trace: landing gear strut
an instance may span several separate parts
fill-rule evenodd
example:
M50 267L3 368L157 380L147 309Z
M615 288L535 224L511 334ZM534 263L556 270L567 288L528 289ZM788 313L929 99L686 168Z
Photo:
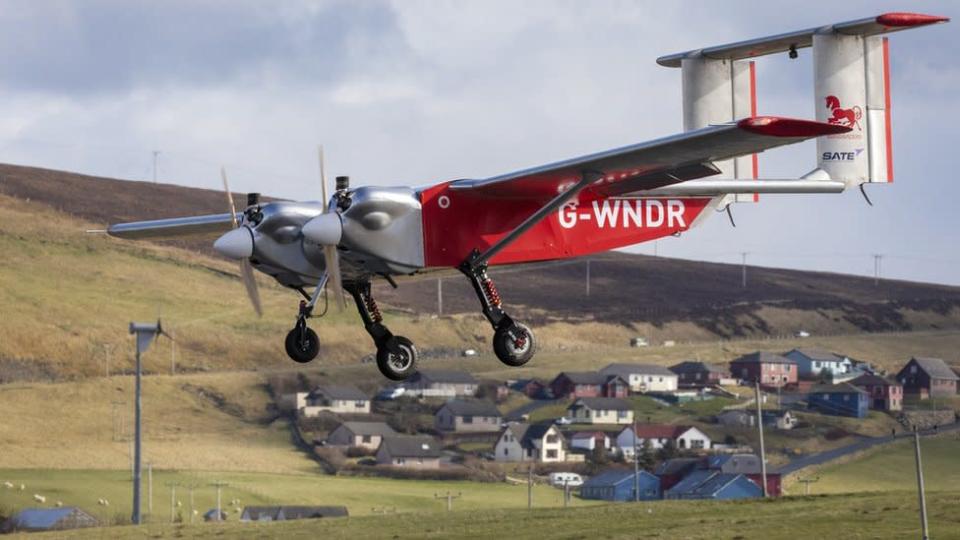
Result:
M411 341L405 337L393 335L386 326L382 324L382 316L371 291L371 285L369 281L347 281L343 283L343 288L353 297L366 330L373 340L377 348L377 365L382 374L389 379L397 381L403 380L409 377L415 372L418 358L418 351Z
M526 364L535 354L537 345L535 337L531 330L525 325L514 321L501 307L502 302L498 291L492 280L487 274L487 263L482 259L479 250L474 250L470 255L458 268L470 281L480 301L483 313L494 329L493 348L497 357L506 365L516 367Z
M287 335L285 341L285 348L287 353L290 358L299 363L307 363L315 359L319 352L319 339L315 331L311 329L307 326L306 319L310 317L312 306L301 300L296 325Z

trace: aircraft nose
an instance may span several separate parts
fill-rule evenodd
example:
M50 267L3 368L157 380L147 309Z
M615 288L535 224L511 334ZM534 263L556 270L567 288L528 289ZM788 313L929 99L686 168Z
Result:
M335 211L330 213L320 214L309 221L303 226L301 231L305 238L320 245L335 246L339 244L342 234L343 228L341 218Z
M250 229L244 225L235 229L229 231L218 238L214 243L213 247L217 252L226 257L233 259L241 259L248 258L253 255L254 243L252 233Z

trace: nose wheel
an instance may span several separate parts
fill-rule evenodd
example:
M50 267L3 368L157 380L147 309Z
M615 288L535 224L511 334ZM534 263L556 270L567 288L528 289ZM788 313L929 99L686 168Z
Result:
M527 326L516 322L509 325L504 325L496 330L493 337L493 348L496 355L504 364L513 367L518 367L527 363L534 355L536 351L536 340L534 334Z
M393 335L387 327L382 323L383 317L372 294L371 283L367 280L361 281L345 281L342 286L354 299L365 328L377 347L377 365L381 373L390 380L399 381L405 380L415 373L417 368L418 352L412 341L405 337Z
M394 336L391 341L378 347L377 354L377 365L382 374L388 379L396 381L405 380L415 372L418 355L417 350L411 340L402 336Z
M285 348L288 355L291 359L298 363L307 363L315 359L319 352L319 338L315 331L306 326L306 317L301 315L298 319L296 326L287 334L285 341Z

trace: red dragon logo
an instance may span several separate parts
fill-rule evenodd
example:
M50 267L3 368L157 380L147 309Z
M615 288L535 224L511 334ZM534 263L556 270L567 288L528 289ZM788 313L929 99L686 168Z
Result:
M859 122L862 116L862 111L860 107L855 105L850 108L842 109L840 99L833 95L826 96L826 107L832 111L833 116L826 121L830 124L839 125L852 128L856 127L858 131L862 129Z

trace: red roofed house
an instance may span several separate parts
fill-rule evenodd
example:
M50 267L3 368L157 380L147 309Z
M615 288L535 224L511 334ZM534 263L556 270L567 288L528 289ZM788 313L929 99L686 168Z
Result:
M628 426L619 432L616 438L616 446L625 457L632 457L635 444L637 448L644 446L644 441L649 441L651 448L656 449L662 448L671 440L677 449L708 450L712 445L711 438L697 428L690 426L654 424L639 424L636 429L636 442L634 438L634 426Z
M898 411L902 410L903 393L903 386L896 382L877 375L869 374L864 374L848 382L851 384L866 391L869 395L869 406L871 409L887 411Z
M777 388L796 383L798 379L798 367L796 362L780 355L766 352L754 352L740 357L730 362L731 373L733 377L752 384L759 380L761 386Z
M627 382L617 375L608 375L596 372L562 372L549 384L554 396L558 399L567 397L575 399L586 397L604 397L619 398L626 397L629 390Z
M930 397L949 397L957 394L957 382L960 378L942 359L914 357L901 369L896 378L902 383L905 392L909 394L916 394L921 400Z

